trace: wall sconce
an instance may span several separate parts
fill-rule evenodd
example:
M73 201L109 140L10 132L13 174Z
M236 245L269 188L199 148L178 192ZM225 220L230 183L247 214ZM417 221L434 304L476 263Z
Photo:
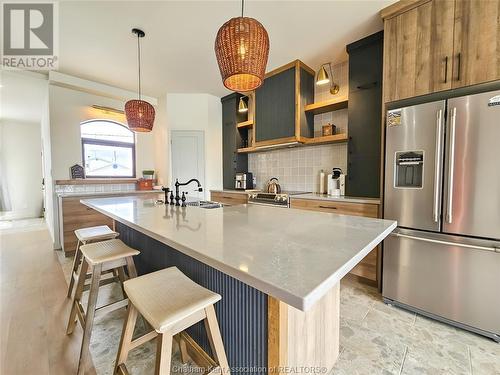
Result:
M321 65L321 66L317 73L316 78L316 85L323 85L329 83L330 83L330 92L333 96L339 92L339 86L338 84L333 82L333 76L332 67L330 62ZM325 66L329 67L330 74L328 74L327 69L326 71Z
M244 100L245 96L244 97L240 97L239 101L238 110L239 113L244 113L248 112L248 105L246 101Z

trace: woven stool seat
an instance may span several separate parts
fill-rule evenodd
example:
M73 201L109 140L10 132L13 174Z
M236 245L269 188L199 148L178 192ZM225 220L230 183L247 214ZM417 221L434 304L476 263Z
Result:
M140 252L128 246L119 239L114 239L105 241L93 243L81 246L82 253L86 260L92 265L108 262L132 256L137 256Z
M120 234L110 229L106 224L101 226L97 226L78 229L74 231L75 234L79 241L84 243L88 241L95 241L100 240L111 239L115 238Z
M175 324L196 312L204 309L220 300L221 296L201 286L194 282L186 276L175 266L128 280L124 284L125 292L139 312L151 325L158 332L164 332Z

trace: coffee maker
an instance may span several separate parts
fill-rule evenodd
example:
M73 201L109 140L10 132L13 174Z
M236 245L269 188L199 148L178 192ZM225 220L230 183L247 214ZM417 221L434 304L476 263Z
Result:
M253 189L253 177L252 173L246 172L242 173L236 173L235 178L235 189L238 190L246 190Z
M327 184L328 191L328 195L339 197L337 196L345 196L345 176L340 168L332 168L332 174L328 174L328 186Z

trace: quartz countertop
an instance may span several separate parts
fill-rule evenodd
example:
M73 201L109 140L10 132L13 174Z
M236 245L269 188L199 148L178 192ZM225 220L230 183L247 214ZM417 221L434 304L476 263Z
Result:
M63 197L61 198L70 197L76 197L99 196L108 196L131 195L154 194L165 194L160 190L127 190L123 191L113 191L91 192L60 192L56 193L58 197Z
M142 196L81 199L82 203L132 228L290 305L304 311L313 305L334 286L377 245L397 227L395 221L308 211L302 211L257 205L237 205L214 209L206 209L188 206L183 208L156 204L154 199Z
M342 196L336 197L325 194L313 193L307 193L305 194L292 195L290 198L291 200L296 199L322 200L329 201L333 201L351 203L374 204L380 205L380 198L353 197L347 196Z

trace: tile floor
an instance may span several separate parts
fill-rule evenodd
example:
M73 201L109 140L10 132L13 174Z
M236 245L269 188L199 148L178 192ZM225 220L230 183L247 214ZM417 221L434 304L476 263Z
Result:
M488 339L449 326L383 303L380 295L375 288L360 283L347 276L341 282L341 353L332 374L347 375L396 374L423 374L436 375L447 374L491 375L500 374L500 345ZM123 311L118 311L95 322L91 346L91 350L96 371L100 375L111 375L122 327ZM141 348L136 349L127 364L134 374L153 374L155 346L151 343ZM111 284L108 290L100 296L103 300L119 293L119 289ZM193 364L181 365L176 352L173 366L180 372L185 371ZM60 257L65 275L68 277L71 266L71 259Z
M464 331L398 308L389 306L383 303L380 295L375 288L361 284L349 278L343 278L341 285L341 333L340 337L341 353L333 374L357 374L460 374L489 375L500 374L500 345L489 339Z

